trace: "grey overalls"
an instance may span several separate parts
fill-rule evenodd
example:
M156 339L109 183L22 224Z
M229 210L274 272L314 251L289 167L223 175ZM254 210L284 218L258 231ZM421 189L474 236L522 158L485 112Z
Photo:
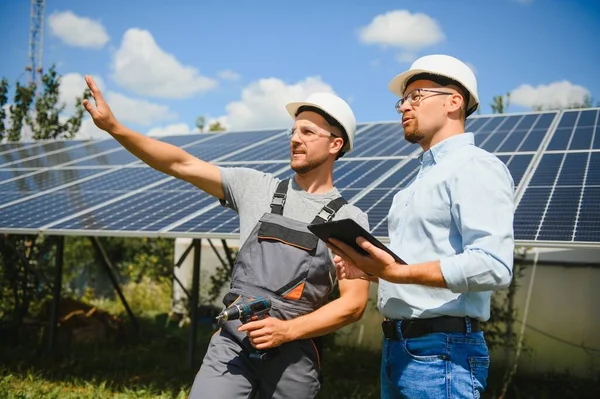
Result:
M271 204L271 212L263 215L240 250L233 267L230 292L225 296L224 302L227 307L235 301L263 296L270 299L272 303L271 316L286 320L312 312L326 303L329 294L333 288L334 268L326 245L307 229L307 224L282 216L290 180L283 180L278 185ZM255 351L245 333L236 332L241 322L236 320L223 323L222 328L213 335L201 368L196 377L190 398L212 398L219 399L252 398L257 392L259 398L314 398L320 387L320 350L318 340L306 339L289 342L269 351L269 360L262 361L249 356ZM331 219L346 202L343 198L339 196L324 207L311 223L320 223Z

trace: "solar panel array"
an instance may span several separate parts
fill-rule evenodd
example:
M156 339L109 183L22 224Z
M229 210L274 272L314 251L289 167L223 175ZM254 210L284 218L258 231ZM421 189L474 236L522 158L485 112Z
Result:
M151 236L237 238L240 223L234 212L219 205L217 200L189 184L149 168L107 135L107 139L92 141L75 140L0 144L0 232L31 234ZM562 245L566 244L595 245L600 244L600 149L599 108L495 115L473 116L467 120L466 130L474 132L476 145L493 153L507 165L516 183L515 236L519 244ZM387 213L396 193L411 182L418 172L420 147L404 141L401 124L393 122L359 124L353 151L336 162L334 173L335 184L347 200L367 212L372 232L383 241L387 240ZM250 167L284 178L294 175L289 166L289 140L283 129L240 132L192 134L159 138L164 141L180 147L197 157L223 166Z

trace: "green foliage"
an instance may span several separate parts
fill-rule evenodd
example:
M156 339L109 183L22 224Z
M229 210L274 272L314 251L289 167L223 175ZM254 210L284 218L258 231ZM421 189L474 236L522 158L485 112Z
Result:
M39 90L40 94L36 96L37 87L34 82L26 85L16 82L15 94L13 102L10 106L10 127L6 130L6 113L3 107L0 113L0 141L5 138L9 141L19 141L24 127L31 129L33 139L50 139L73 138L79 130L85 112L81 102L85 98L90 98L89 88L84 90L82 96L76 99L76 109L72 116L66 119L63 115L65 104L60 103L60 76L53 65L42 76L42 86ZM0 107L6 106L8 99L8 82L4 77L0 83Z
M52 280L52 273L54 269L53 256L54 248L52 239L42 240L32 236L4 235L0 239L0 319L5 322L18 324L27 316L39 312L43 301L51 297L51 285L47 283Z
M506 112L509 107L510 103L510 93L508 93L504 96L494 96L493 99L493 103L491 104L492 112L495 114L501 114Z
M36 87L34 83L24 86L17 82L16 85L15 95L13 103L10 107L10 113L11 125L7 132L8 133L7 140L10 141L19 141L21 137L21 132L25 122L29 119L29 112L34 99ZM5 131L0 132L0 137L4 139Z
M219 121L216 121L209 125L209 127L208 131L213 132L224 131L225 129L221 124Z
M8 90L9 84L7 78L3 78L0 82L0 141L2 140L5 129L5 123L4 121L6 117L6 111L4 107L7 103L8 99Z

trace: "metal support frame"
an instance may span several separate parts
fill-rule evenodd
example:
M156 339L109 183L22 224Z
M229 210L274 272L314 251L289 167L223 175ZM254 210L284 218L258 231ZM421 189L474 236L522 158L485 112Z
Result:
M137 335L139 332L139 326L136 318L128 304L122 292L111 262L107 254L98 237L90 237L90 240L98 255L99 255L99 259L121 301L124 306L133 326Z
M55 275L53 287L53 296L52 305L50 313L49 330L47 346L48 353L53 354L56 341L56 332L58 324L58 320L61 291L62 289L62 282L64 259L63 255L64 253L64 236L58 236L56 240L55 267Z
M198 311L199 293L200 275L201 245L201 239L193 239L192 244L194 248L193 273L192 283L191 310L191 325L189 339L189 357L188 359L190 368L194 369L195 365L196 337L197 337Z
M215 254L224 268L227 268L227 264L220 254L219 253L217 249L212 242L211 239L207 239L207 240L209 243ZM232 265L233 264L229 263L229 269L232 270Z

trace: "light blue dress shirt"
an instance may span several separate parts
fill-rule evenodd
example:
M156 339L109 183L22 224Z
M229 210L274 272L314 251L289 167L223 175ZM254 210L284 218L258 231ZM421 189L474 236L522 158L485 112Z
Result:
M490 317L490 299L492 291L509 286L512 277L514 242L513 224L514 210L514 182L505 164L493 155L475 146L473 133L463 133L449 138L433 146L418 157L421 164L418 174L408 186L396 194L388 215L388 225L391 249L408 264L440 260L442 274L449 288L439 288L407 284L395 284L379 279L378 308L384 317L395 319L428 318L440 316L468 316L485 322Z

